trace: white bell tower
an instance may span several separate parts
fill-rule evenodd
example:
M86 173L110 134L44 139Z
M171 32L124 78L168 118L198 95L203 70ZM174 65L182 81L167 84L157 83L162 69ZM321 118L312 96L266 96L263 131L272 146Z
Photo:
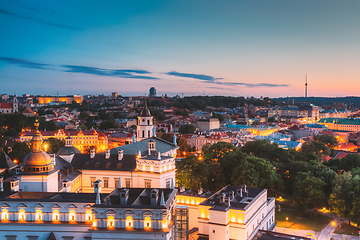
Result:
M150 112L147 107L147 103L145 99L145 105L140 114L138 117L137 130L137 141L139 141L152 137L154 124L153 121L153 116L151 116Z

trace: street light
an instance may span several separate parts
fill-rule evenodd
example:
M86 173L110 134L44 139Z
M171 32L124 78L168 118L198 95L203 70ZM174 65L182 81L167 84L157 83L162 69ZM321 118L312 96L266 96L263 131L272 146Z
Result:
M287 222L289 219L288 217L285 218Z
M334 228L336 224L336 223L334 220L332 223L331 223Z

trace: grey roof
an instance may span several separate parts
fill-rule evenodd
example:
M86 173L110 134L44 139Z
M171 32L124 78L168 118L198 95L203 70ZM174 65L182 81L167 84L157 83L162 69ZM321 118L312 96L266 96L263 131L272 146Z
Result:
M160 138L154 137L150 137L152 138L145 139L141 141L126 145L120 146L116 148L111 149L110 152L112 154L117 154L119 149L120 150L124 150L123 154L126 155L138 155L139 151L142 153L143 152L147 150L147 147L148 141L153 140L156 142L156 150L160 152L162 154L171 150L179 148L179 146L176 146L169 142Z
M73 180L81 174L80 172L76 171L70 163L58 156L56 156L55 161L56 161L56 165L60 170L59 174L61 178L59 182L58 183L58 189L60 190L62 187L62 182L65 181L71 181Z
M156 205L151 205L150 193L154 188L132 188L128 189L124 188L117 188L105 198L101 204L94 205L94 207L107 208L109 207L109 205L113 208L145 208L143 207L156 209L160 208L168 208L175 197L176 197L177 189L163 188L155 189L158 193L158 200ZM120 205L120 193L123 189L129 191L129 196L126 205ZM165 204L164 206L160 205L161 197L162 193L164 194L164 198Z
M78 149L72 146L70 147L66 147L66 146L62 148L58 151L57 155L68 155L77 154L75 153L79 154L81 153Z
M211 206L211 210L224 211L228 211L226 210L230 208L233 209L238 209L245 210L245 208L249 205L251 205L251 200L257 197L261 192L266 191L265 189L251 188L247 188L247 192L243 191L242 194L244 196L240 196L237 194L237 190L241 187L228 185L223 188L204 201L199 205L202 205ZM234 197L231 201L231 206L229 207L224 204L219 202L219 196L223 193L225 193L228 198L231 191L234 191Z
M3 153L0 157L0 169L5 169L10 170L16 167L17 165L17 163L16 165L4 151Z
M109 159L105 159L105 154L100 153L94 156L94 158L90 158L90 154L75 154L71 164L76 169L86 169L93 170L91 169L101 170L99 169L105 170L128 171L135 171L136 167L136 155L125 155L124 153L122 160L118 160L118 154L110 154Z

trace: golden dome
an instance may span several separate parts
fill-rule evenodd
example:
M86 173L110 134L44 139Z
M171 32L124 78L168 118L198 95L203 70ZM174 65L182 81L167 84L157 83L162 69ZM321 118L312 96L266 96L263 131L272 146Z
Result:
M42 151L38 151L40 152L30 152L24 159L24 165L27 166L46 166L52 164L52 162L50 156L46 153Z

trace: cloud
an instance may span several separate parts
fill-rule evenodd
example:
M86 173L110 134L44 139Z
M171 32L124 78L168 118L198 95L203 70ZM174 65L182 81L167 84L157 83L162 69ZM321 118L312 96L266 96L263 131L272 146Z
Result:
M66 25L54 23L49 22L35 18L22 15L7 11L8 10L2 9L0 7L0 14L2 14L16 17L22 19L30 20L47 25L51 26L55 26L56 27L70 29L75 30L79 30L79 28L74 27Z
M3 61L7 63L12 64L20 65L22 67L31 68L40 69L44 69L45 66L51 66L48 64L38 63L30 61L29 61L22 59L14 58L4 57L0 57L0 61Z
M117 70L100 68L84 66L70 65L63 65L61 66L67 68L66 72L82 73L103 76L108 76L126 78L138 79L153 80L157 80L160 79L155 77L149 76L139 75L135 75L132 73L143 74L150 74L151 72L144 70L119 69Z
M202 82L211 83L217 83L217 80L223 79L221 78L216 78L212 76L208 75L198 74L182 73L174 71L171 71L164 74L180 77L191 78L199 80Z
M238 86L255 87L287 87L291 85L283 84L263 83L251 83L231 82L224 82L218 81L224 79L222 78L218 78L212 77L214 76L200 74L182 73L174 71L172 71L165 73L165 74L178 77L190 78L199 80L204 83L209 83L222 85L235 86L240 85ZM219 89L224 89L222 88L218 88L214 87L212 88Z

